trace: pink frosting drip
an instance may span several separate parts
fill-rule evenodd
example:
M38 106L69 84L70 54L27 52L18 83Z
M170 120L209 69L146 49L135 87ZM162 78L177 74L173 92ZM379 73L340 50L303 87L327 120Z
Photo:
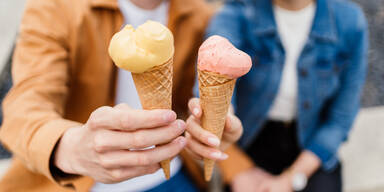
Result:
M252 65L252 61L249 55L238 49L231 44L226 38L216 35L210 37L200 46L198 54L198 66L199 70L214 72L224 75L234 79L244 75L249 72Z

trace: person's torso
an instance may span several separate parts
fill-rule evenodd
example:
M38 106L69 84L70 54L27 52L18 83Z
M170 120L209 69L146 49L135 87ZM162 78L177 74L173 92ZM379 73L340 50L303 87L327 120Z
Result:
M66 110L66 118L82 122L85 122L91 112L97 108L104 105L114 105L116 96L116 79L117 69L108 55L108 49L109 41L115 32L120 30L123 25L123 18L115 1L84 0L80 2L72 3L75 8L66 16L70 17L69 29L70 33L68 42L70 59L69 58L71 80L69 85L70 89L70 93L67 99ZM168 26L173 33L175 42L173 89L175 94L173 98L173 106L178 113L185 113L187 106L187 101L192 95L191 87L193 86L194 67L197 54L197 49L202 41L204 29L210 14L205 6L199 10L195 6L206 5L199 1L196 2L190 1L183 2L179 0L170 0L170 12ZM175 91L179 89L183 91Z
M44 12L43 16L58 15L66 21L65 23L44 23L44 26L53 26L67 36L60 37L62 45L67 51L67 62L69 66L68 74L70 79L68 83L69 93L64 102L65 108L64 118L84 123L92 112L99 107L106 105L111 106L115 104L116 91L117 69L108 55L108 49L110 38L123 26L123 18L118 7L117 0L57 0L43 3L30 1L26 4ZM203 40L203 34L209 18L212 13L208 6L201 0L170 0L170 6L168 26L173 33L175 42L173 89L174 93L173 103L179 115L187 112L187 101L192 95L192 88L194 81L194 67L198 48ZM16 191L70 191L74 189L60 187L41 174L29 170L19 159L15 158L10 169L7 173L7 178L17 179L6 187ZM88 177L83 177L73 182L77 191L88 191L93 184L93 180ZM28 25L40 25L39 20L34 23Z
M293 121L297 116L297 63L301 52L308 38L309 32L312 26L312 23L316 7L314 3L312 3L302 9L297 11L288 10L275 5L274 6L273 10L277 28L278 34L280 38L285 55L285 60L283 65L282 74L278 91L270 110L269 109L268 115L269 119L281 121Z
M308 142L309 136L316 130L317 126L323 119L332 98L337 92L340 85L340 77L345 67L349 51L347 39L356 28L357 6L346 1L318 0L316 4L316 12L311 30L298 59L296 68L297 76L297 116L299 143L303 145ZM242 49L248 53L253 59L253 66L248 74L239 79L236 90L236 100L237 114L244 124L244 133L240 141L241 146L247 146L256 136L265 120L278 92L286 56L281 40L278 34L273 14L272 6L270 0L262 0L258 1L245 1L244 14L245 31Z

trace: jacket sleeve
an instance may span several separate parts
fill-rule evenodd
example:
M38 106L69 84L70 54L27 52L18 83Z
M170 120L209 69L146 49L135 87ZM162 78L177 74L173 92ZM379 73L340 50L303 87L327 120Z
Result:
M50 157L56 144L64 132L71 127L79 126L81 124L63 118L65 102L68 94L69 78L68 46L66 42L68 38L66 17L63 16L57 1L43 0L29 0L26 5L24 15L21 23L20 32L17 42L15 52L13 57L12 74L14 85L3 102L4 120L3 124L1 128L0 137L2 141L12 152L14 156L22 161L26 167L33 171L41 174L54 181L55 181L50 170Z
M342 142L346 140L355 118L359 110L360 102L360 97L365 78L368 46L368 37L367 24L364 16L360 8L357 12L354 24L347 32L346 38L348 50L350 50L346 59L345 67L340 75L340 87L334 97L330 100L330 104L326 113L326 118L313 135L309 143L305 148L316 154L322 160L322 167L326 170L331 170L337 163L337 152Z

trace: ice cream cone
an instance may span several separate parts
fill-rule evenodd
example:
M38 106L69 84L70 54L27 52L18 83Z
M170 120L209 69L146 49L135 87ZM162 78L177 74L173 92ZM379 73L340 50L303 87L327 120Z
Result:
M142 73L132 73L132 76L140 99L143 109L149 110L154 109L172 109L172 87L173 65L173 58L172 58L162 65L156 66ZM160 163L165 175L166 179L170 179L170 159L163 161Z
M198 74L200 95L200 103L203 111L201 120L201 124L204 129L216 135L220 139L221 139L223 131L225 124L226 118L231 100L236 80L217 73L198 70ZM215 161L210 159L204 158L204 176L206 181L210 180L212 176Z
M120 68L131 72L141 104L143 109L149 110L154 109L172 109L172 85L173 67L174 41L172 33L167 27L158 22L149 20L134 29L132 25L126 25L122 30L118 32L112 37L108 50L109 54L116 65ZM165 176L168 180L170 177L170 158L169 160L165 160L160 163L164 171Z

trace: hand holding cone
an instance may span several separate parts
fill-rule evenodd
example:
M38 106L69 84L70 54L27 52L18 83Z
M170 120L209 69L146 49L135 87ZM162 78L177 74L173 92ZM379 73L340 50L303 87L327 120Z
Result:
M225 38L218 36L213 36L209 38L200 46L198 56L198 75L200 96L200 100L203 113L201 119L202 127L215 135L221 140L225 123L235 84L237 78L246 74L250 69L252 65L251 58L245 53L237 49ZM204 161L204 175L206 182L211 179L215 162L213 160L205 158Z
M119 67L132 72L132 76L142 105L143 109L171 109L172 105L172 90L173 60L174 49L173 40L173 36L170 30L158 22L149 21L139 26L136 31L131 25L125 26L122 30L114 35L111 40L109 47L109 53L115 64ZM161 166L167 179L170 179L170 159L160 162Z

